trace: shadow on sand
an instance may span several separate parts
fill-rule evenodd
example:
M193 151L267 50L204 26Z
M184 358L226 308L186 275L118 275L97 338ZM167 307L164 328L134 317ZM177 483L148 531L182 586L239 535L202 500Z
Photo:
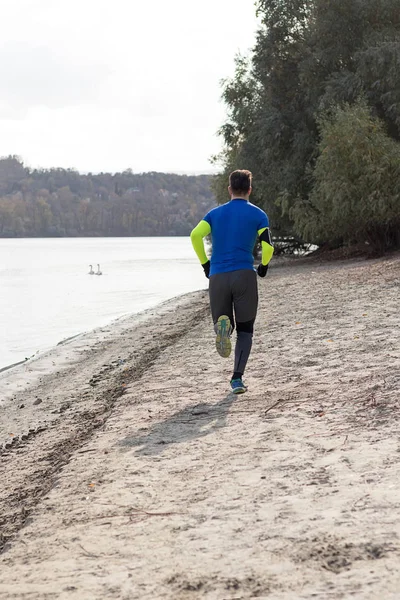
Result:
M118 444L124 447L139 447L135 455L152 456L161 454L169 445L187 442L195 439L204 437L225 426L227 416L236 396L231 393L216 404L202 403L188 407L172 415L164 421L155 423L146 433L128 436Z

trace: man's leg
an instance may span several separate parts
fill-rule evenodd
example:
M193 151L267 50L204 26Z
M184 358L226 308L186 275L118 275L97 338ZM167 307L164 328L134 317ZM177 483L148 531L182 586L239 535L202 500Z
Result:
M232 295L230 287L229 273L221 273L210 277L209 287L210 305L214 326L214 330L216 334L216 348L219 354L225 358L229 357L231 350L231 345L230 336L234 326Z
M243 375L251 352L255 318L245 323L241 323L237 322L236 326L237 334L237 340L235 350L235 356L234 371L232 379L241 379Z
M232 377L231 384L233 391L237 393L241 393L245 392L247 388L243 385L242 379L250 354L252 346L253 334L258 305L258 300L257 277L255 271L246 270L242 270L232 273L232 284L233 300L236 320L237 338L235 350L235 357L234 372Z

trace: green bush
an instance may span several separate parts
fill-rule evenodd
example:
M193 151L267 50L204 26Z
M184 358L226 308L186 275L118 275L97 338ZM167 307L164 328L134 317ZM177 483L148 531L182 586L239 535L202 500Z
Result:
M319 121L321 138L318 147L319 153L313 173L314 182L311 193L307 202L301 201L295 202L290 214L296 231L307 241L324 240L329 243L341 242L350 243L367 243L377 252L381 253L388 249L400 246L400 145L386 134L384 124L377 118L372 116L366 103L362 100L353 105L335 109L330 116L326 116Z

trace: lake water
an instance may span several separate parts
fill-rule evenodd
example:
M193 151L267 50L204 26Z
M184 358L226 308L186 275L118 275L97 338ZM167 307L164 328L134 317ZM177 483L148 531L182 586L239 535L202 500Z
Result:
M106 324L119 317L142 311L175 296L207 287L207 282L191 246L190 238L172 238L0 239L0 368L22 360L55 345L61 340ZM89 264L96 272L98 262L103 273L101 276L89 275Z

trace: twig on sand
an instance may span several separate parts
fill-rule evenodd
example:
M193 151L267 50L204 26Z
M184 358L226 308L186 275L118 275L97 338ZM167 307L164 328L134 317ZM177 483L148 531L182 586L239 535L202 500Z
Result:
M264 414L266 414L270 411L276 407L281 404L283 404L288 402L288 400L278 400L277 402L272 405L266 410L265 409Z
M129 520L132 522L139 520L141 518L147 518L153 516L170 516L180 514L184 514L180 512L167 511L169 512L150 512L143 509L133 508L131 509L131 513L129 516ZM136 514L131 514L134 513Z
M101 556L92 553L88 551L80 544L78 544L79 546L87 556L94 558L98 558ZM102 555L103 556L104 556L103 552Z
M354 511L354 510L359 507L359 503L364 500L365 500L370 497L370 494L366 494L358 499L352 504L352 509L350 510ZM364 505L365 507L365 502Z
M349 436L347 434L342 444L339 445L334 447L335 448L331 448L327 450L325 451L327 452L332 452L339 449L343 449L345 446L347 442Z
M332 432L328 433L315 434L315 433L306 435L305 437L307 438L312 437L330 437L341 434L342 433L346 433L352 430L346 429L342 429L344 430L336 430ZM346 437L345 441L343 445L346 443L348 436L347 434Z
M120 515L114 515L110 514L112 515L105 515L101 516L101 515L91 517L91 520L98 520L114 518L123 518L127 515L122 514ZM87 522L91 521L90 520L89 518ZM104 523L103 524L104 526Z
M297 399L287 398L289 399L283 399L279 400L269 407L264 412L264 414L268 414L267 413L281 404L301 404L306 403L310 400L305 400L301 401Z

